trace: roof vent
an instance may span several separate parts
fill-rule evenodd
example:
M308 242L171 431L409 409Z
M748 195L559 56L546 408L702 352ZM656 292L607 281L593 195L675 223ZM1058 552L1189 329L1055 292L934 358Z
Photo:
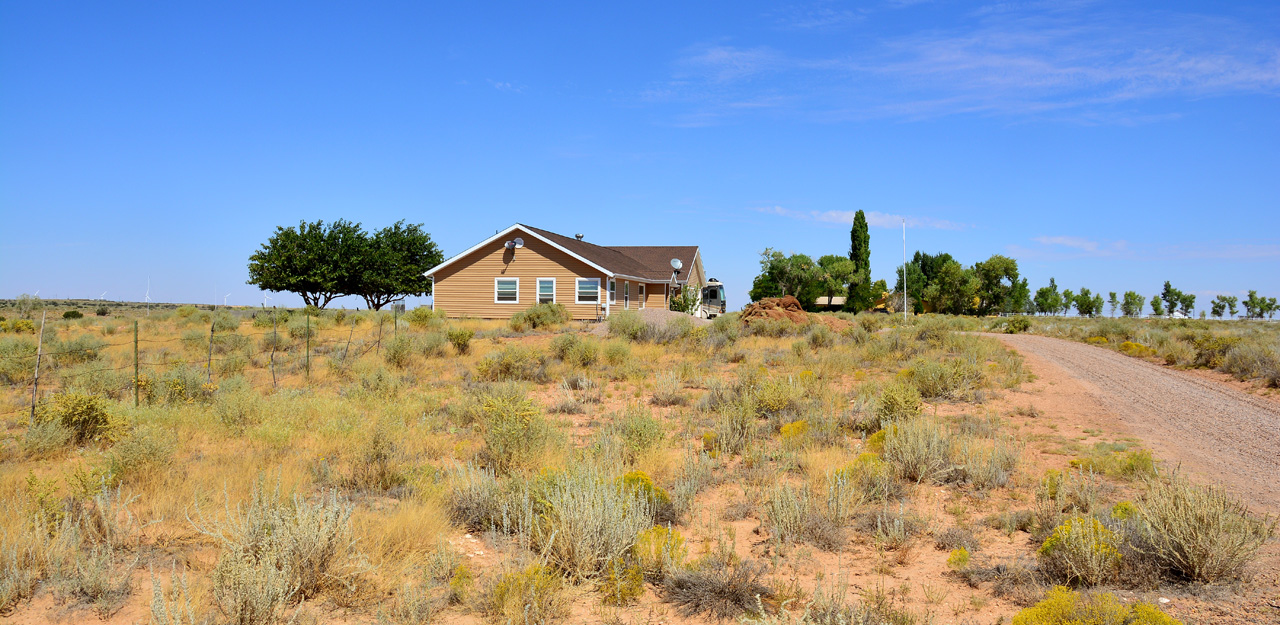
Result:
M575 233L575 237L578 241L582 241L584 238L584 234L580 233L576 234Z

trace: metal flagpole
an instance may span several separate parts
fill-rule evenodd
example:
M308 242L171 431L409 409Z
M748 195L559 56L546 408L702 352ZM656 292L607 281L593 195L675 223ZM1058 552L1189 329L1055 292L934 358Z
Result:
M903 273L904 297L903 320L905 324L907 316L907 311L909 300L909 290L907 280L906 264L907 262L906 240L905 217L902 221L903 231Z

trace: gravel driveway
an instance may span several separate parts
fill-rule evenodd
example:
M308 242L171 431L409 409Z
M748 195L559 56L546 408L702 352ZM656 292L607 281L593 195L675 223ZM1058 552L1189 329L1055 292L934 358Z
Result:
M1280 404L1236 390L1224 384L1163 367L1102 348L1059 339L1030 335L1000 335L993 335L1024 355L1039 357L1082 383L1129 431L1171 465L1177 464L1205 478L1222 484L1254 506L1272 512L1280 511Z

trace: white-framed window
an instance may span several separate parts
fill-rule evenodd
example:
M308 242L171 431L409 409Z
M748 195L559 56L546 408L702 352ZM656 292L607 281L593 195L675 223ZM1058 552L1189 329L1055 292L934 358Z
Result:
M608 279L608 301L611 305L616 302L616 280L612 279Z
M556 278L537 278L537 303L556 303Z
M596 278L576 278L576 294L575 303L580 304L598 304L600 300L600 279Z
M494 296L495 303L510 304L519 304L519 277L495 277Z
M623 305L624 309L629 309L630 282L624 281L623 292Z
M646 291L645 284L642 283L638 285L638 292L639 308L644 308L646 303Z

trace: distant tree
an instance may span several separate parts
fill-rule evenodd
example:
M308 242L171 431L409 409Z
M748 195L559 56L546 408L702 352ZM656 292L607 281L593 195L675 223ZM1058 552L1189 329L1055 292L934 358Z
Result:
M857 312L869 309L878 295L872 293L871 282L869 236L868 225L863 210L858 210L855 215L850 235L851 241L848 259L852 264L852 270L846 278L847 290L846 309Z
M975 264L973 268L979 282L977 314L984 315L1004 311L1011 298L1013 290L1019 279L1018 269L1016 260L1000 255L993 255L989 259Z
M781 288L773 278L766 273L761 273L753 280L752 287L748 294L751 301L759 301L765 298L781 297L783 293Z
M819 267L807 255L801 254L786 255L767 247L761 254L761 273L768 276L777 286L782 295L791 295L796 297L806 306L812 306L818 290Z
M1122 314L1127 317L1136 317L1141 316L1145 303L1146 299L1136 292L1132 291L1125 292L1121 306Z
M1034 301L1036 310L1042 313L1053 315L1057 314L1061 307L1062 297L1058 290L1055 280L1051 277L1048 286L1038 289L1034 297Z
M1101 294L1094 294L1087 288L1082 288L1075 298L1075 306L1079 315L1087 317L1095 317L1101 314L1103 305L1103 300Z
M25 319L33 319L35 312L44 307L41 298L35 295L24 293L17 297L13 304L19 317Z
M1116 292L1109 292L1108 302L1110 309L1110 316L1114 318L1116 310L1119 304Z
M1239 302L1239 298L1235 296L1227 296L1223 298L1227 305L1230 315L1234 318L1237 314L1238 310L1237 306Z
M843 293L848 293L851 298L854 291L849 286L854 279L856 268L854 261L837 255L824 255L818 259L819 272L818 281L821 294L827 297L827 306L831 306L834 296ZM870 285L868 281L864 281L859 287L858 295L867 303L848 307L856 311L862 311L870 307Z
M365 240L360 253L357 272L354 281L346 291L361 296L372 310L379 310L388 303L408 295L422 296L431 294L432 281L422 274L443 261L443 255L420 224L406 224L401 220L376 232Z
M1191 318L1196 298L1195 294L1187 293L1179 293L1178 304L1182 314Z
M1274 319L1274 315L1280 310L1276 297L1271 297L1266 299L1266 302L1264 307L1264 311L1268 318L1269 319Z
M1170 281L1165 281L1163 289L1159 297L1163 300L1163 305L1168 314L1171 315L1177 311L1182 301L1183 293L1179 290L1172 287Z
M956 260L949 260L938 269L933 282L925 290L923 294L924 299L932 304L937 312L951 314L964 314L974 309L974 303L979 287L979 281L972 269L965 269Z
M1226 310L1226 303L1224 300L1224 296L1218 295L1211 303L1210 314L1216 318L1222 318Z
M1025 312L1031 302L1031 296L1027 278L1023 278L1015 283L1010 295L1010 299L1005 308L1004 312Z
M1151 302L1152 314L1157 317L1164 316L1165 312L1160 295L1152 295Z
M1076 297L1073 292L1065 288L1062 292L1062 298L1060 304L1060 312L1065 315L1070 313L1071 308L1075 307Z
M341 220L326 225L321 219L313 223L301 222L297 228L277 227L276 232L249 259L249 279L247 283L272 292L291 292L300 295L308 306L323 308L334 298L351 294L366 237L359 224Z
M905 265L905 275L907 283L907 294L914 313L923 313L924 294L928 285L924 275L919 265L913 262ZM903 276L903 266L897 267L894 293L900 297L904 291Z
M1247 298L1242 302L1246 312L1246 318L1260 318L1262 315L1261 307L1265 307L1266 302L1265 298L1259 298L1256 290L1249 290Z

